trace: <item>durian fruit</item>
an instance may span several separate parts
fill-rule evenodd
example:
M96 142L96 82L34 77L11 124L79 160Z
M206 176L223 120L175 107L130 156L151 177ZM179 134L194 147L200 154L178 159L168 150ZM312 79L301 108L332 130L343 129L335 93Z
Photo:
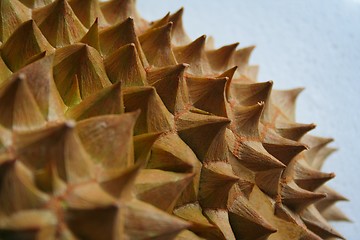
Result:
M253 46L237 49L238 43L215 49L211 38L201 36L193 41L185 33L182 22L183 9L152 22L147 22L137 13L134 0L112 0L105 2L93 0L0 0L1 40L0 77L0 239L95 239L237 239L310 240L344 238L327 223L349 219L333 204L346 198L325 185L335 174L320 171L325 158L335 150L326 145L333 140L307 135L316 125L295 122L295 101L302 89L279 91L272 90L273 81L256 82L258 66L248 65Z

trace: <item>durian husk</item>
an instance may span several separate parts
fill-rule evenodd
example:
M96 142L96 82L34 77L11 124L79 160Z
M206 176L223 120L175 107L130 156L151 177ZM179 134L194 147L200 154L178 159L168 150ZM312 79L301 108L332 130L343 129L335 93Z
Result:
M248 64L254 46L238 48L238 42L215 49L213 37L201 36L193 41L187 36L182 23L183 9L151 22L144 20L136 10L135 0L111 0L104 2L95 0L0 0L0 57L0 239L231 239L310 240L343 238L327 221L350 221L334 204L347 199L327 186L325 182L335 177L334 173L321 173L323 162L335 150L326 145L333 140L306 134L316 125L297 123L295 116L296 99L302 88L280 91L272 90L273 81L257 82L258 66Z

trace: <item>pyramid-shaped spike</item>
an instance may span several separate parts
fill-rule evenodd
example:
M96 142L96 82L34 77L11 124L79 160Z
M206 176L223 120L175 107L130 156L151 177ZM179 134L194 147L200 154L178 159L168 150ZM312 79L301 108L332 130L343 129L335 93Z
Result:
M119 169L115 170L111 168L107 171L103 172L100 178L100 185L105 191L121 201L129 201L134 197L133 193L135 186L135 180L139 178L140 169L139 165L133 165L133 166L126 168Z
M63 102L57 90L54 82L53 75L52 66L54 57L51 55L42 58L32 63L21 69L17 72L13 74L12 78L16 78L23 74L31 92L39 108L43 115L46 120L51 121L63 119L64 112L66 107ZM38 86L42 86L41 88Z
M231 87L231 97L235 99L239 104L247 106L251 106L256 104L259 102L263 102L267 103L272 88L273 82L271 81L267 81L269 82L265 82L248 84L233 83Z
M59 177L64 181L70 183L76 183L86 181L92 178L92 164L88 155L83 147L75 129L75 122L66 122L59 125L26 133L16 134L14 144L15 150L19 159L32 170L37 170L46 168L48 166L54 166Z
M153 168L176 172L192 172L197 164L198 160L195 155L189 147L181 140L177 134L168 134L163 136L156 141L153 146L151 156L147 165L147 168Z
M324 173L313 169L300 161L297 161L294 165L294 180L298 186L304 189L308 190L313 191L322 185L326 182L335 177L335 173Z
M233 128L236 133L242 136L250 137L255 138L259 138L259 124L262 113L265 105L264 102L260 102L256 104L251 106L243 106L239 105L235 106L232 108L233 120L231 127Z
M191 42L190 38L187 35L183 27L183 23L182 18L184 9L182 8L181 7L178 11L170 15L169 20L169 21L173 22L172 38L172 42L173 44L178 46L183 45L185 45Z
M108 24L107 23L102 12L100 8L100 4L98 0L69 0L69 4L74 12L78 18L86 28L90 28L96 19L98 19L100 27L101 26L105 26Z
M35 129L44 126L45 120L30 88L26 80L26 74L19 74L19 75L6 82L0 89L0 124L6 128L21 131Z
M263 171L271 169L284 169L285 165L268 153L264 148L260 142L252 140L241 139L240 137L235 135L231 132L227 131L226 138L229 149L236 158L238 162L249 169L253 171Z
M284 204L296 212L299 212L306 208L310 205L326 197L326 194L322 193L317 193L309 191L308 191L297 186L294 182L289 182L291 183L281 183L281 200L283 204Z
M230 164L223 162L212 162L203 165L201 172L200 185L199 199L200 203L203 208L220 209L226 209L228 198L228 193L231 188L239 179L236 175L233 174L232 169Z
M93 208L70 208L66 209L64 216L66 223L68 227L76 237L80 238L91 239L116 239L121 232L121 230L115 230L118 229L123 229L124 222L118 220L118 216L120 211L118 207L114 205L110 205L108 206L100 206Z
M160 98L157 94L155 89L152 87L145 86L147 87L136 87L128 88L124 89L123 95L125 108L126 112L134 111L140 109L141 113L135 125L135 135L143 133L152 132L165 132L173 130L174 126L174 122L173 117L163 104Z
M243 71L245 68L249 63L250 56L255 47L256 46L251 46L243 48L242 48L236 51L233 56L233 63L231 64L238 66L238 71Z
M119 48L130 43L134 43L135 45L141 61L144 67L148 67L148 63L141 47L137 36L135 30L134 19L130 17L124 20L124 21L112 26L102 29L99 33L100 45L101 49L101 53L106 56L114 52Z
M31 176L31 172L21 163L15 160L8 160L0 164L0 215L10 215L17 212L21 210L38 208L42 208L46 203L48 196L37 189L34 184Z
M352 222L339 208L334 205L333 205L329 207L320 213L327 221L341 221Z
M268 195L272 197L276 197L279 193L279 189L280 179L284 170L279 168L277 169L273 169L262 171L257 172L256 175L256 185L264 192Z
M326 147L329 143L333 142L334 139L330 138L327 138L317 137L309 135L305 135L300 141L309 146L309 150L305 152L305 157L309 164L311 166L319 170L326 159L334 150L332 148L328 148Z
M206 209L205 208L204 213L211 221L214 224L220 229L224 236L227 240L234 240L236 239L232 230L229 222L229 218L227 210L219 209Z
M327 197L321 200L314 205L317 207L317 208L321 213L325 211L327 209L333 206L336 202L341 201L349 201L348 199L339 193L329 187L325 185L323 185L316 191L318 192L327 194Z
M174 210L174 214L179 217L188 221L192 224L190 228L191 231L195 233L203 239L214 239L225 240L225 236L223 234L220 229L211 223L209 221L203 214L202 208L200 206L198 202L194 202L196 203L189 203L180 207L179 207Z
M225 88L228 78L205 78L187 77L186 80L189 91L189 95L193 106L200 109L222 117L227 117L226 106L225 98L224 93Z
M308 148L307 147L301 143L287 139L284 138L279 135L269 128L267 128L263 125L259 125L261 126L260 131L262 134L262 139L263 137L262 143L265 149L272 155L286 165L288 165L293 158L298 154L304 150Z
M66 116L71 119L81 120L84 119L96 116L111 114L120 114L124 112L124 108L123 101L121 94L121 84L120 82L105 88L89 97L83 101L79 104L70 109L66 112Z
M169 22L170 12L168 12L165 16L158 20L156 20L151 22L150 25L149 29L146 30L148 31L150 31L148 30L153 29L161 27L165 25Z
M158 239L173 238L179 233L190 226L190 224L178 218L166 213L162 211L157 208L143 202L134 200L126 204L126 208L124 212L124 219L126 219L124 229L126 238L131 239L147 239L151 238Z
M69 107L75 103L68 100L72 98L64 98L69 95L72 96L74 91L72 87L75 83L71 81L68 80L77 76L79 90L81 98L85 99L94 93L106 87L111 85L111 84L106 74L102 59L98 52L93 48L85 44L78 43L57 50L55 55L54 64L54 78L58 89L65 102ZM74 62L78 62L80 64L74 64Z
M147 165L150 155L152 147L155 141L159 138L162 133L160 132L158 133L147 133L135 136L134 139L134 155L135 163L139 164L144 167Z
M46 51L51 54L54 50L53 48L42 34L37 26L33 20L29 20L20 25L2 46L1 51L1 55L4 61L10 69L10 70L15 71L19 69L25 65L30 59L43 52Z
M246 201L243 197L239 197L238 199L234 201L232 205L229 209L229 220L236 239L252 240L255 239L267 239L265 238L277 230L272 226L251 207Z
M103 167L108 169L110 168L114 169L127 167L134 164L133 147L133 140L132 138L134 125L139 114L139 112L135 112L119 115L106 115L87 119L79 122L76 129L84 147L94 160L102 164Z
M190 64L190 65L187 71L188 72L194 75L201 75L208 74L211 72L208 60L206 54L205 49L205 45L206 37L207 36L203 35L187 45L174 48L174 54L177 61L177 62Z
M1 7L0 12L0 40L1 42L5 42L10 36L22 23L31 19L31 10L27 8L27 7L17 0L1 0L0 3Z
M180 111L185 109L189 103L189 99L187 87L186 82L184 78L184 72L188 65L186 64L179 64L162 68L158 68L147 72L147 79L150 85L155 86L156 90L163 102L167 108L171 113L175 114Z
M130 17L134 18L137 27L137 31L143 31L144 28L147 27L147 23L140 16L137 11L135 7L135 0L109 0L111 1L102 2L101 5L101 9L103 13L107 22L112 25L119 23L123 21L130 16Z
M275 130L276 132L277 133L283 137L294 141L299 141L301 137L307 133L309 131L315 128L317 126L314 124L309 124L289 123L277 123L276 126Z
M172 50L171 45L171 32L173 23L169 21L169 23L161 27L150 30L140 36L139 35L139 39L141 46L150 65L157 67L162 67L170 65L173 65L177 63Z
M153 169L146 169L141 171L139 175L136 180L135 186L135 190L137 199L147 202L158 208L168 212L172 213L174 207L178 199L184 190L193 178L194 174L190 173L176 173Z
M281 109L282 112L286 117L289 121L294 122L295 120L295 112L296 100L298 96L303 90L303 88L295 88L297 89L285 90L275 90L271 93L272 101L277 107Z
M99 21L97 17L90 27L86 34L81 38L80 42L83 43L84 43L94 48L98 51L100 52L100 48L99 31Z
M345 239L342 235L332 228L327 222L321 215L316 208L312 205L313 206L310 206L301 213L301 217L302 219L305 223L308 229L310 230L319 236L324 239L332 238L336 238Z
M206 52L207 58L208 56L209 62L211 67L214 71L221 72L227 69L228 69L230 63L234 53L239 43L235 43L233 44L227 45L220 48L214 50L210 50Z
M53 47L62 47L74 43L83 37L86 33L86 28L84 27L71 8L67 0L57 0L50 4L38 9L33 10L33 18L39 27L41 31Z
M224 161L227 159L226 150L227 146L225 140L225 130L230 121L229 119L221 117L206 115L191 113L187 113L182 115L177 119L176 124L178 131L179 135L191 148L197 156L201 161L218 161L216 160Z
M147 85L146 77L146 73L143 67L136 49L135 43L131 43L124 46L120 48L111 54L107 56L104 62L106 71L109 78L112 83L121 82L124 87L133 86L142 86Z
M337 151L337 148L325 147L321 149L320 149L316 156L316 158L312 161L311 166L316 169L320 170L327 159L328 155L329 156L336 151Z

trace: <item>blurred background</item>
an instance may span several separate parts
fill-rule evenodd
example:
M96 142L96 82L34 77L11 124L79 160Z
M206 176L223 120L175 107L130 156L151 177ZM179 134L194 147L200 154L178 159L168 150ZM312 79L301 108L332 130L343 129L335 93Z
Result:
M287 89L297 87L307 87L298 99L297 112L298 123L317 123L317 128L311 134L327 137L333 137L336 141L331 145L340 149L330 156L324 167L324 172L336 172L336 178L327 184L350 199L350 202L343 202L337 204L354 223L333 223L334 227L349 240L359 239L360 225L360 161L359 157L360 147L359 141L360 127L360 0L299 0L295 1L281 0L231 0L223 1L185 0L181 1L169 0L138 0L138 10L145 19L152 20L161 18L169 11L174 12L184 5L184 25L189 36L194 39L204 34L215 37L216 47L240 41L240 47L252 45L257 45L251 59L251 63L260 65L259 81L274 80L274 89Z

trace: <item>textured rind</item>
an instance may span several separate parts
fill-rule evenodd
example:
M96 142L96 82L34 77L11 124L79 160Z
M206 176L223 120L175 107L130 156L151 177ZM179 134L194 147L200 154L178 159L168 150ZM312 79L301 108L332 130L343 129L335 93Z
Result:
M273 81L256 82L258 67L249 64L249 58L254 46L237 49L238 42L214 50L213 39L202 36L193 41L185 33L182 22L183 9L150 23L146 21L137 13L134 0L113 0L105 2L93 0L0 0L1 33L0 90L0 239L271 239L278 240L344 238L329 225L328 220L349 220L334 204L346 198L323 184L335 175L321 172L322 163L334 149L325 146L333 140L307 135L315 124L300 124L295 121L296 98L302 89L280 91L272 90Z

